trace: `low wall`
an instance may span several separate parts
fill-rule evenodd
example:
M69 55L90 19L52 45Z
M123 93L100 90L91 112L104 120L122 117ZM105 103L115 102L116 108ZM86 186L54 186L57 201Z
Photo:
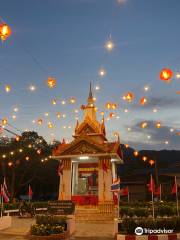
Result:
M143 235L139 236L133 235L127 235L117 234L117 238L115 239L120 240L179 240L180 238L180 233L177 233L173 234L169 234L153 235Z

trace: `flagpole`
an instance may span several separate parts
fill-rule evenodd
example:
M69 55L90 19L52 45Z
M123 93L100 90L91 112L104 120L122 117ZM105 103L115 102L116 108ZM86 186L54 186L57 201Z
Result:
M162 194L161 183L160 186L160 201L162 201Z
M153 191L154 193L154 188L153 184L152 173L151 176L151 186L152 184L151 188L152 187L151 191L152 195L152 208L153 220L154 218L154 214L155 216L154 211L154 196Z
M3 188L1 184L1 219L3 217L3 213L4 201L2 194L2 188Z
M128 189L128 205L129 203L129 199L130 201L129 196L129 186Z
M1 194L0 195L0 199L1 203L0 201L1 209L1 219L2 217L2 184L0 187Z
M120 205L120 191L118 191L118 220L120 216L119 217Z
M179 209L178 196L178 189L177 182L177 178L175 175L175 179L176 193L176 199L177 211L177 215L179 218Z

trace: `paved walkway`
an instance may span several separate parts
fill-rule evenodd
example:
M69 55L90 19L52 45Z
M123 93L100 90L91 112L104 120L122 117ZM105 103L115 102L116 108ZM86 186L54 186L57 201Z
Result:
M75 236L72 237L71 240L113 240L113 223L76 223L76 231ZM12 227L8 229L4 230L0 232L0 240L22 240L26 239L25 237L28 233L31 225L35 223L35 219L21 219L17 217L13 217L12 222Z

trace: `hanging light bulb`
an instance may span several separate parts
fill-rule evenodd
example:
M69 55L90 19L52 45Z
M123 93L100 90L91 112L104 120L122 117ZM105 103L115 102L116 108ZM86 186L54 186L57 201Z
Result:
M143 129L147 127L148 123L147 125L147 122L143 122L142 124L141 122L141 126L140 124L141 128L143 128Z
M57 103L56 99L54 99L51 101L52 105L56 105Z
M134 151L134 153L133 153L136 158L139 154L138 151Z

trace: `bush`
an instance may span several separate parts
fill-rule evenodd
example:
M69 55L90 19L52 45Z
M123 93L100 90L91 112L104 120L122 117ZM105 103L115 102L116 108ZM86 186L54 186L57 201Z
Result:
M40 224L42 225L38 224L34 224L34 226L33 224L30 231L31 235L44 236L48 236L52 234L59 234L64 232L64 227L60 225L54 226L48 224L46 225Z
M119 229L120 233L127 234L134 234L135 228L138 227L153 229L173 229L175 233L180 231L180 218L176 217L172 217L172 218L171 218L151 219L143 218L136 220L132 218L128 218L124 219L120 224L119 222Z
M53 234L58 234L63 233L66 229L67 231L66 217L59 216L47 215L37 215L36 218L36 224L32 225L31 229L30 230L31 235L43 236L47 236Z

